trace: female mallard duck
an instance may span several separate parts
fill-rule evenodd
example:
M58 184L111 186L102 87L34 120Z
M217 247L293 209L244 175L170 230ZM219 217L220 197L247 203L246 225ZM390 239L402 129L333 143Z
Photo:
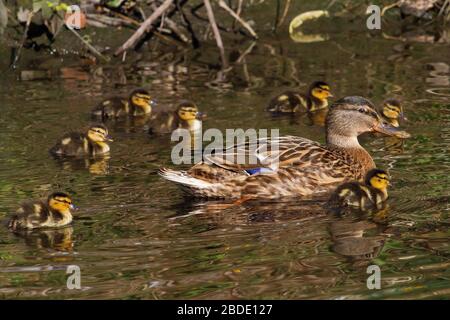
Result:
M405 119L402 106L399 100L395 99L388 99L384 101L381 111L382 118L386 121L391 125L395 127L399 127L399 119Z
M102 119L113 118L117 118L129 115L136 116L142 116L150 114L152 111L152 107L154 103L148 91L144 89L137 89L130 93L129 99L119 97L115 97L105 100L95 107L92 111L92 117L101 117Z
M107 142L113 141L108 134L108 130L103 124L97 124L89 127L87 133L72 132L65 135L49 150L52 155L59 156L82 156L87 155L92 156L101 155L109 152L110 148Z
M365 210L373 208L377 209L381 209L384 202L387 200L388 196L387 189L390 183L389 180L389 176L384 170L378 169L371 169L366 175L364 183L356 181L344 183L337 188L333 194L330 200L331 203L340 207L345 207L347 206L357 208L361 210Z
M202 119L204 119L205 115L199 111L197 107L193 102L187 101L182 101L178 106L176 110L171 112L162 112L156 115L149 123L149 134L157 134L170 133L177 129L186 129L190 131L196 131L200 129L202 124Z
M70 210L76 209L71 199L67 194L60 192L52 193L46 200L33 200L23 203L16 213L11 219L8 226L13 230L26 229L47 228L52 228L66 226L72 222L72 215Z
M303 94L292 91L285 92L277 96L270 101L267 110L274 113L290 113L301 112L302 110L311 112L328 107L328 98L332 96L329 85L327 83L320 81L312 83L307 94Z
M367 172L376 166L369 153L358 143L358 135L367 132L379 132L389 135L398 135L397 130L384 122L375 110L373 104L364 98L355 96L341 99L331 107L326 120L326 145L322 146L318 143L301 137L287 136L269 139L261 139L229 148L222 153L204 155L205 162L197 164L187 171L178 171L162 168L159 173L163 178L177 183L192 196L220 198L276 198L292 196L309 196L329 192L337 185L347 181L364 179ZM235 163L236 155L238 160L249 159L248 163Z

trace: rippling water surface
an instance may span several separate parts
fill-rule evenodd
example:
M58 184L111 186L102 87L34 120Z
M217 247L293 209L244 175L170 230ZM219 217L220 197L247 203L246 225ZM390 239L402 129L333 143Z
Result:
M45 196L53 190L67 190L81 208L76 214L73 226L59 230L17 235L0 226L0 298L129 298L138 299L269 298L280 299L319 298L339 299L450 298L449 198L450 138L450 60L448 44L392 40L360 30L328 30L330 40L311 44L294 43L288 37L272 36L261 39L256 45L246 42L236 45L236 56L252 48L225 76L225 82L216 81L219 76L211 64L216 62L217 54L214 46L198 52L168 53L164 55L145 55L122 66L101 66L61 64L60 60L34 61L24 69L52 71L53 76L45 80L21 81L19 73L7 73L0 78L0 218L4 221L23 199ZM320 79L330 82L334 96L363 95L378 104L388 97L402 98L408 121L402 125L413 137L403 142L367 136L361 139L380 167L389 169L393 179L388 210L377 215L353 215L338 217L327 212L320 201L264 201L222 210L212 209L204 203L185 200L178 189L157 176L156 169L162 166L171 166L169 136L150 138L138 124L108 123L114 141L110 159L96 162L57 162L46 151L64 131L86 127L90 120L88 111L104 97L118 93L125 94L137 85L148 88L158 100L160 108L175 106L179 99L193 99L208 116L203 128L280 128L280 133L298 135L324 142L323 128L307 116L292 118L274 118L264 112L266 101L283 89L298 86L305 89L310 82ZM65 268L69 265L80 265L82 290L67 290ZM378 264L382 272L382 290L368 290L366 269L369 264Z

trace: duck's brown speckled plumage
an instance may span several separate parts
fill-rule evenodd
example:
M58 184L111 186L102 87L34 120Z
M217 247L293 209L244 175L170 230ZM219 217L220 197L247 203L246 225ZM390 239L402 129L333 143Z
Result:
M244 197L267 198L275 198L291 196L304 196L320 194L329 191L340 183L351 180L362 180L367 171L376 167L371 157L358 143L357 136L363 132L380 131L391 134L369 101L360 97L347 97L334 104L327 118L327 145L323 146L305 138L291 136L279 137L277 141L279 146L277 150L270 149L270 142L266 151L259 150L258 158L265 160L255 164L236 164L227 160L229 154L249 154L249 150L257 150L248 143L236 146L219 154L205 156L205 162L196 165L187 171L176 171L168 169L161 169L160 173L164 178L180 184L184 190L195 196L219 198L240 198ZM248 170L263 167L268 169L269 173L248 174Z

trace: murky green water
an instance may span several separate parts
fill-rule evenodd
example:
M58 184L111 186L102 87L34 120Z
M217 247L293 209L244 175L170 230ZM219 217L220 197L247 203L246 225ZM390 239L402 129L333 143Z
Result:
M168 53L162 56L148 53L124 66L81 66L56 59L49 61L34 60L23 68L28 70L51 69L53 76L46 80L20 81L17 73L7 73L0 78L0 218L6 219L22 200L43 196L54 190L64 190L70 193L80 207L72 227L55 231L39 232L20 237L9 232L3 225L0 229L0 298L131 298L135 299L272 298L276 299L329 298L333 299L450 298L449 196L450 140L450 60L448 43L433 44L385 39L378 34L369 35L361 26L350 24L346 28L324 24L322 28L332 37L329 41L310 44L293 43L288 37L267 35L227 74L225 83L216 82L217 70L207 67L218 58L214 47L195 52ZM312 81L322 79L330 83L335 96L362 95L378 103L390 96L405 100L405 112L409 120L404 126L413 136L402 145L382 138L363 137L364 144L374 157L378 166L390 170L394 180L385 217L355 215L342 218L328 214L320 202L266 202L218 211L207 210L204 203L185 201L177 188L157 176L156 171L160 166L171 166L169 136L150 138L141 127L127 124L109 124L113 138L111 159L103 162L56 162L46 151L67 130L83 128L90 122L89 111L100 99L116 93L126 93L136 86L147 87L159 101L160 107L175 105L179 99L192 99L210 116L203 128L280 128L280 134L293 134L324 142L323 127L314 126L309 118L273 118L264 112L267 100L282 89L299 85L304 88ZM382 290L368 290L366 267L371 264L379 264L382 274ZM81 267L81 290L67 290L65 269L69 264ZM235 46L242 53L253 44L245 42Z

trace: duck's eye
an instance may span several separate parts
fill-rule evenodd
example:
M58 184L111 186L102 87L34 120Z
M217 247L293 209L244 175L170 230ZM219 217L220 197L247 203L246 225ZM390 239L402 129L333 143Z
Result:
M363 109L359 109L358 112L363 113L365 113L365 110Z

